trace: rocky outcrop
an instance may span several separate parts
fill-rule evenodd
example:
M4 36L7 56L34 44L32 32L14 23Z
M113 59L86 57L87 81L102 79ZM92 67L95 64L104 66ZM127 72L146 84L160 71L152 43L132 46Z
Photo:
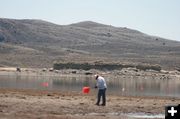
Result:
M137 64L139 65L131 64L133 65L128 64L112 63L98 63L100 64L94 63L74 63L70 62L66 63L62 62L63 63L55 63L53 67L53 68L57 70L66 69L77 69L88 70L92 69L103 70L113 70L125 68L129 68L130 67L135 68L141 70L151 70L160 71L161 69L162 68L158 65L142 64Z

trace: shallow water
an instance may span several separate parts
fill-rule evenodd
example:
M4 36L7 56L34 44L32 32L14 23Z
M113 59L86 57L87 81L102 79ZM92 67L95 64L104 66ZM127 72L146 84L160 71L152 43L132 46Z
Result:
M0 75L0 88L7 88L28 89L34 89L51 90L72 91L77 91L81 92L83 87L88 85L91 89L90 93L94 93L96 92L94 89L95 83L96 81L90 76L81 75L73 76L68 75L66 76L51 76L39 75L35 76L27 75L22 76L24 75L14 74L16 75ZM147 77L141 78L143 77L134 77L130 76L129 78L119 77L106 77L108 88L107 93L110 94L116 95L137 96L165 96L176 97L180 97L180 80L176 79L158 79L154 78L154 79Z
M164 119L165 117L165 115L163 114L153 114L139 113L117 113L113 112L115 113L90 113L85 115L102 116L100 115L109 116L116 116L120 117L118 116L130 117L131 119L133 118L137 119L135 118L142 119L155 119L153 118L160 119Z
M124 116L136 118L141 119L139 118L146 119L146 118L149 119L155 119L153 118L160 119L164 119L165 117L165 115L163 114L152 114L138 113L128 113L123 115L126 115Z

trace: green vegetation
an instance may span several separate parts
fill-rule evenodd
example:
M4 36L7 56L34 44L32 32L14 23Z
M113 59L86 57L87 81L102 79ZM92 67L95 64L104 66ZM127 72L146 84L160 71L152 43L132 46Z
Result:
M141 70L151 70L160 71L161 69L162 68L158 65L141 64L135 65L126 64L114 63L98 63L100 64L94 63L78 63L68 62L66 63L63 62L59 63L54 63L53 68L57 70L66 69L77 69L88 70L92 69L103 70L113 70L125 68L130 68L128 67L135 68Z

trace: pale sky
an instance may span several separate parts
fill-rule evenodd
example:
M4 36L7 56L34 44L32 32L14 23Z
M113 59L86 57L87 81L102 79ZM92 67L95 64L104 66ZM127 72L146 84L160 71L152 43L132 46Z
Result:
M101 23L111 25L118 27L127 27L133 29L135 29L150 35L160 36L161 37L180 41L180 0L0 0L0 18L26 19L40 19L55 23L61 25L74 23L82 21L92 21Z

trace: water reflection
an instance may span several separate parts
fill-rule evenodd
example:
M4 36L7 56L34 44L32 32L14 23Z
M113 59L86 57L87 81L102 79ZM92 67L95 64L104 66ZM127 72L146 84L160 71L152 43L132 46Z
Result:
M107 77L107 82L108 88L107 92L108 94L119 95L142 96L140 95L147 96L163 96L180 97L180 80L174 80L164 79L166 80L159 79L155 79L148 77L142 78L134 76L134 77L125 78L122 76L118 76L114 77ZM83 86L89 86L93 90L96 82L97 81L90 76L82 76L80 75L75 77L65 76L25 76L15 75L13 76L0 76L0 87L3 88L13 88L34 89L39 89L52 90L73 91L77 91L81 92ZM42 83L47 84L43 86ZM92 92L90 93L94 92L96 91L90 91Z
M95 81L94 80L93 82L91 77L67 77L69 78L65 77L60 77L62 78L54 78L52 79L53 89L61 90L76 91L81 91L82 89L82 87L86 86L90 86L91 88L95 85Z

